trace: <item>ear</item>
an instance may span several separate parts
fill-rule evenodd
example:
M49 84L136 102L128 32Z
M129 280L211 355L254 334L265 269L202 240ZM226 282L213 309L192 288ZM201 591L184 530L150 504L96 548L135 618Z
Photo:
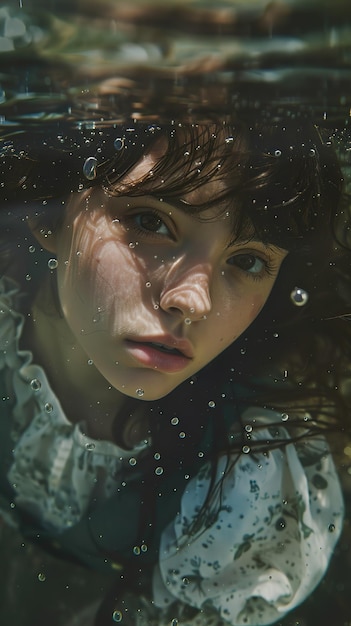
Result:
M54 254L57 252L56 239L55 233L50 228L43 225L38 225L37 221L33 218L28 218L27 221L30 230L33 235L41 246L48 251Z

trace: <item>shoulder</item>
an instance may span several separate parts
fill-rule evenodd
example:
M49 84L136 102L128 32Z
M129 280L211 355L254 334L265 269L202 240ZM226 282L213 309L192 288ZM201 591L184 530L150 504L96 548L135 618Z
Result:
M321 438L308 443L303 455L294 443L279 414L255 407L247 409L242 416L242 423L250 427L246 431L249 436L242 451L229 456L223 455L218 461L214 486L208 498L208 491L211 479L209 467L205 466L189 484L182 497L180 514L164 532L161 541L160 564L161 579L174 596L200 609L205 601L218 611L223 618L235 623L262 624L270 623L300 603L314 588L324 574L342 527L343 503L339 482L326 442ZM270 450L267 441L273 442ZM184 577L189 581L185 586ZM307 447L311 454L306 454Z

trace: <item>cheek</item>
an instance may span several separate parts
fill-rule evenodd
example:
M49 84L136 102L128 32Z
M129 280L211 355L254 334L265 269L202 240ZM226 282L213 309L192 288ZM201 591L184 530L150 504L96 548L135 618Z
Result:
M262 309L266 301L268 296L266 297L262 295L258 294L260 295L255 295L252 299L251 306L249 309L248 318L250 323L254 321Z

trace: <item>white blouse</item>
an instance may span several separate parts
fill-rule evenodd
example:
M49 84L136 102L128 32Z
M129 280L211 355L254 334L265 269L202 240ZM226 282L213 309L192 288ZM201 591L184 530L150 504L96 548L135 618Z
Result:
M323 577L342 528L343 501L339 482L327 444L322 437L296 444L291 444L262 453L245 448L246 453L219 460L216 479L218 487L201 528L193 529L192 525L206 497L210 474L207 465L191 480L183 494L177 517L162 533L158 566L154 567L152 617L157 611L159 626L170 624L170 617L181 619L186 604L199 610L191 620L183 617L181 625L203 626L218 625L223 621L233 626L258 626L272 624L302 602L313 590ZM79 521L93 498L107 499L120 483L123 472L137 465L137 457L149 443L144 442L132 451L126 451L110 442L93 440L84 435L84 424L72 424L67 420L42 368L32 363L32 353L19 350L19 340L23 326L23 316L16 312L17 287L11 280L0 279L0 370L16 400L13 416L14 455L8 478L16 493L14 504L36 516L43 526L58 531L66 529ZM250 408L243 415L244 423L249 426L251 440L291 439L281 415L272 411Z

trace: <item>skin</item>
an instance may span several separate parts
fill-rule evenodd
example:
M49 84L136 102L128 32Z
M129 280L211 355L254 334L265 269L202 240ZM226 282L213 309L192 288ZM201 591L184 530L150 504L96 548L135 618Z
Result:
M153 197L112 197L97 188L72 195L63 224L48 242L36 233L41 242L58 256L57 276L59 297L63 315L59 315L51 300L51 290L46 286L39 292L29 324L33 351L48 372L49 378L69 418L77 420L77 415L90 423L90 434L109 439L109 423L123 407L126 396L148 400L154 400L165 396L211 361L233 342L254 320L266 302L286 253L282 248L266 246L260 241L237 240L231 243L231 220L227 215L218 217L212 208L202 212L201 219L186 212L186 205L214 198L219 183L212 181L182 198L175 205ZM169 346L185 340L187 356L180 362L179 370L173 371L154 360L146 365L130 348L152 337L167 337ZM151 154L128 175L138 177L152 166Z

